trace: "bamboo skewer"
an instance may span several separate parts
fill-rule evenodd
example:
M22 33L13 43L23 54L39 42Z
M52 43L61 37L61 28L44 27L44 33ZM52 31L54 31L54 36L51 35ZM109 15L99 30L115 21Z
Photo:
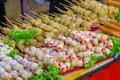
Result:
M68 0L64 0L69 3L70 6L74 6L76 5Z
M26 16L31 19L35 19L29 15L30 14L25 13Z
M31 10L32 13L40 18L40 15L37 13Z
M24 22L19 22L15 20L12 20L12 22L15 22L21 24Z
M58 16L52 13L47 13L52 16L56 17Z
M40 12L40 17L43 16L45 16L47 14L41 13Z
M27 22L22 20L18 18L15 20L18 21L20 23L27 23Z
M13 27L5 23L1 22L1 24L2 24L8 27L8 28L12 28Z
M54 15L59 16L61 15L58 13L53 13Z
M84 0L78 0L79 2ZM84 1L85 1L85 0Z
M10 25L14 26L14 24L5 16L4 16L6 20L10 23Z
M71 9L70 6L68 6L62 3L58 3L61 5L66 9L69 10Z
M23 22L24 24L24 22L18 19L16 19L16 21L22 24Z
M19 15L27 20L29 20L29 18L24 16L20 14Z
M47 14L41 13L40 12L40 16L41 20L43 17L41 16L49 16Z
M32 15L33 19L37 19L41 17L35 16L37 15Z
M4 30L2 26L0 26L0 30L1 30L0 36L5 36L1 33L4 33Z
M22 24L15 21L11 21L14 23L20 26L22 26L20 25Z
M5 36L1 33L0 32L0 36L4 37Z
M59 12L64 13L65 13L65 11L55 6L55 7Z
M61 3L60 4L71 9L72 6Z
M72 0L72 2L73 2L78 5L79 5L79 1L75 0Z
M0 26L0 30L3 30L3 28L4 27Z

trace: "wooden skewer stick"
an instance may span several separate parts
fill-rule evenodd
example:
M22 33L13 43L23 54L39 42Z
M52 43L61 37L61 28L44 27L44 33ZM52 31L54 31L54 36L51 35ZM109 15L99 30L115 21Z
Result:
M26 16L31 19L35 19L29 15L30 14L25 13Z
M55 15L60 16L60 14L58 13L52 13Z
M59 12L64 13L65 13L65 11L55 6L55 7Z
M70 8L70 6L68 6L62 3L58 3L61 5L66 9L69 10Z
M4 32L0 33L0 36L3 37L5 35L1 34Z
M29 18L24 16L20 14L19 15L27 20L29 20Z
M11 21L14 23L20 26L21 24L22 23L15 22L17 21Z
M76 0L72 0L72 2L76 3L78 6L80 2Z
M0 30L3 30L3 28L4 27L0 26Z
M6 20L10 23L10 25L14 26L14 24L5 16L4 16Z
M8 28L12 28L13 27L5 23L1 22L1 24L2 24L8 27Z
M41 15L45 16L47 14L41 13L40 12L40 17Z
M17 19L13 20L11 21L13 22L15 22L21 24L24 22L17 21Z
M69 3L70 6L74 6L76 5L68 0L64 0Z
M58 16L52 13L47 13L50 15L55 17Z
M31 10L32 13L40 18L40 15L37 13Z
M24 22L18 19L16 19L16 21L22 24L23 22L24 24Z
M16 21L18 21L20 23L27 23L27 22L22 20L19 18L17 18Z
M41 18L35 15L31 16L34 18L32 19L36 19Z
M6 36L4 34L3 32L3 30L2 33L0 33L1 38L0 36L1 39Z
M78 0L79 2L84 0ZM86 1L87 0L85 0L85 1Z
M6 32L2 31L0 32L4 34ZM1 36L4 37L6 36Z
M42 16L49 16L43 13L40 13L40 17L42 18Z
M66 7L71 9L72 6L61 3L60 4Z

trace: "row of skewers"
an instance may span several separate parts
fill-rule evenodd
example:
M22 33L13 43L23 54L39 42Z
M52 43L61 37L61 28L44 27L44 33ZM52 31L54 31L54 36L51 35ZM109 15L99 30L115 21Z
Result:
M100 3L94 0L90 1L92 0L78 1L73 0L73 2L77 3L75 4L74 4L67 0L64 1L67 1L70 5L70 6L62 4L63 3L59 3L67 9L67 11L63 11L60 9L56 7L56 9L65 14L71 17L72 17L76 18L75 17L83 20L83 24L86 20L88 22L92 22L90 23L95 25L95 23L102 22L102 23L106 21L108 21L112 19L116 19L115 18L118 14L119 11L118 8L112 6L108 6ZM87 30L91 28L90 27L94 25L90 25L90 26L89 26L86 28ZM87 27L82 25L81 25L81 27ZM79 24L81 24L80 22Z
M109 21L110 19L114 19L118 12L118 8L117 8L110 6L104 5L100 3L93 0L94 1L84 0L86 1L77 2L74 1L76 4L71 3L67 0L65 0L71 4L69 6L62 4L66 9L67 7L67 11L64 11L64 14L59 14L55 13L51 14L51 13L49 14L55 17L48 16L50 15L43 14L41 13L40 15L32 11L31 12L35 15L32 17L26 13L25 16L21 16L23 17L27 20L25 21L23 21L20 19L19 18L14 21L10 21L6 16L6 18L8 21L10 25L6 24L4 24L10 28L0 28L2 29L4 34L9 36L10 37L11 28L19 31L26 30L33 30L33 29L38 31L37 36L36 34L35 39L32 45L37 45L39 46L43 45L43 40L46 38L50 37L54 38L59 35L63 35L66 36L72 31L77 29L78 30L88 30L92 27L98 25L102 21ZM20 46L24 47L25 46L31 45L31 44L23 45L17 45L18 47ZM61 10L56 7L59 11ZM96 8L97 7L99 8ZM106 19L108 20L105 20Z
M6 55L10 54L14 49L11 47L10 47L2 42L1 40L0 43L0 80L21 80L30 78L35 74L40 74L44 71L37 66L39 65L33 62L31 62L26 59L21 57L22 56L16 55L15 54L14 58L10 58L12 57Z
M41 13L40 15L32 11L31 11L34 15L33 17L27 14L24 15L26 16L21 16L27 19L24 21L18 18L15 21L13 20L10 21L7 17L5 17L9 23L10 24L4 24L9 27L7 28L0 28L3 32L4 34L0 39L4 40L5 36L7 36L7 39L10 40L11 44L14 44L14 48L18 48L20 51L25 53L23 58L19 56L15 56L14 59L8 57L4 54L11 52L13 49L8 47L7 45L3 45L1 41L0 44L0 49L3 53L0 53L0 67L0 78L3 80L8 80L13 78L16 79L20 80L24 79L29 78L34 74L38 74L42 72L43 70L38 68L38 64L43 65L47 65L48 69L50 65L55 65L58 67L64 72L68 70L72 67L74 68L79 66L83 66L88 63L89 63L91 57L94 56L102 56L106 55L106 56L110 54L110 51L113 47L113 43L109 38L107 35L101 34L97 34L93 32L85 31L80 31L83 30L88 30L93 26L99 25L99 23L107 21L114 19L118 12L118 8L113 7L111 6L107 6L97 2L94 0L87 0L79 2L77 1L73 1L77 4L74 4L66 0L71 5L69 6L62 4L67 10L68 11L64 11L56 7L59 11L63 13L63 14L52 13L54 14L49 14L53 16L51 16L44 14ZM31 43L17 44L11 37L11 31L13 30L20 31L35 30L38 32L35 36L33 42ZM44 47L39 47L42 46Z
M45 46L40 48L34 47L36 46L30 46L32 47L25 48L24 52L27 53L23 56L26 58L30 60L30 61L37 62L39 64L44 64L48 66L53 65L53 64L57 66L64 72L70 69L71 66L77 67L79 66L83 66L88 63L89 63L91 57L94 56L100 56L109 55L110 53L110 49L114 48L113 47L113 43L112 42L106 35L102 34L97 34L93 32L87 31L73 31L72 33L71 31L71 36L69 37L62 36L58 36L56 39L48 38L45 40Z

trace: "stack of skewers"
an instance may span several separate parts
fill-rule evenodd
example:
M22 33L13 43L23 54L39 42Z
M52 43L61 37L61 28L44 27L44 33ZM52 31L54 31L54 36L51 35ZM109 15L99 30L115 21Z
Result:
M44 66L48 68L53 65L54 65L61 69L63 73L64 72L68 71L66 70L72 69L76 67L82 67L89 63L91 61L91 57L97 57L104 56L108 57L111 53L111 51L114 47L114 42L107 36L108 35L91 32L85 30L90 30L91 27L97 26L101 24L103 25L104 24L105 28L110 28L115 30L119 33L120 29L116 26L112 27L111 26L115 25L119 25L119 23L114 21L119 11L118 8L112 6L108 6L95 1L95 0L76 1L74 0L74 3L72 3L67 0L64 1L67 1L70 5L70 6L59 3L68 11L64 11L56 7L62 14L54 13L53 14L49 13L51 16L44 14L38 14L33 11L31 11L34 15L33 17L27 14L25 14L25 16L20 15L26 19L26 21L24 21L18 18L15 20L11 20L11 21L6 17L5 17L9 23L9 24L2 23L7 26L9 27L7 28L0 28L4 34L4 36L2 33L0 39L7 44L11 44L10 46L4 45L1 40L0 43L0 52L1 50L0 57L0 77L2 80L6 80L13 79L20 80L32 77L33 74L42 74L40 73L44 71L42 69L38 68L38 65L46 65ZM16 48L24 54L23 59L22 57L17 55L18 56L13 57L13 59L5 55L5 54L9 54L12 50ZM120 35L117 34L107 30L108 29L103 29L103 26L102 27L98 27L104 32L114 36L120 39ZM29 38L25 35L29 35L31 37L29 41L31 42L27 42L26 38ZM17 39L15 38L20 39L18 44ZM109 20L112 24L110 25ZM6 42L7 39L7 43Z
M113 47L113 44L111 40L106 36L108 35L101 34L97 34L93 32L87 31L74 31L69 35L72 35L68 37L62 36L58 36L56 39L48 38L44 41L46 46L39 48L38 48L34 46L29 47L25 49L25 53L28 53L23 56L31 61L37 62L39 64L44 64L48 66L53 65L53 64L57 66L64 72L70 69L71 65L74 69L74 67L83 66L88 63L89 63L91 57L94 56L100 56L109 55L110 53L110 49L114 48Z

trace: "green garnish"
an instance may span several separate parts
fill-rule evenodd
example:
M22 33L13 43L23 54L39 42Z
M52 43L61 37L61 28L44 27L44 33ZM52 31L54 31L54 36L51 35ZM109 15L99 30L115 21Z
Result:
M11 52L6 54L6 56L8 56L14 58L15 55L17 55L21 56L22 54L19 52L14 50L12 51Z
M115 55L120 52L120 41L112 37L108 37L112 40L113 44L114 47L111 49L111 52L108 56L110 57Z
M64 36L66 37L70 37L70 33L69 33Z
M105 55L103 56L93 56L90 58L90 62L85 65L84 67L87 68L91 68L97 61L102 60L108 57Z
M62 80L62 76L60 76L59 72L60 74L61 70L59 68L54 65L53 65L48 69L49 70L40 74L35 75L27 80L38 80L36 79L41 80Z
M29 30L21 31L11 30L10 35L13 40L18 44L22 44L28 42L32 42L33 41L35 36L38 32L35 30Z
M74 64L71 64L70 69L70 70L74 69L75 65L74 67Z
M39 65L39 68L43 69L44 68L44 64L40 64L42 65Z
M119 8L119 12L118 15L114 18L118 21L120 21L120 10Z
M49 16L50 21L51 20L54 20L55 17L51 16Z
M4 38L3 43L9 45L7 46L12 47L12 45L10 41L11 40L5 39Z

